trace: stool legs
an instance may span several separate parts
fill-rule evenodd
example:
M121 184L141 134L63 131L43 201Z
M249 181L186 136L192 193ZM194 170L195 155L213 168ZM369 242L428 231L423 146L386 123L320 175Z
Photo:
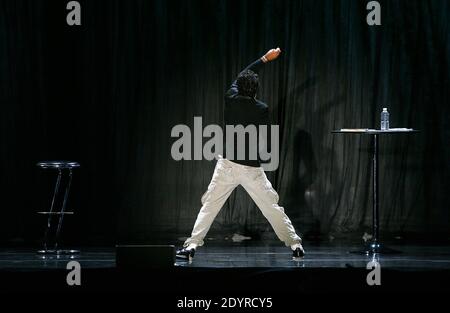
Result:
M41 212L44 214L48 214L46 230L45 231L43 244L44 248L43 250L39 250L38 253L43 254L75 254L80 252L77 250L62 250L58 249L59 239L62 228L63 221L64 215L73 212L66 212L66 207L71 186L72 178L72 170L70 167L68 170L68 181L66 185L65 190L64 197L60 209L57 208L58 196L59 195L64 173L63 174L63 169L58 168L58 173L54 190L51 203L50 210L47 212ZM53 215L59 215L58 223L55 232L55 227L52 227ZM54 232L54 242L52 245L50 241L51 236ZM48 249L51 244L53 249Z
M59 190L61 182L62 174L62 173L61 169L58 169L58 174L55 186L51 204L49 212L51 212L50 213L47 220L47 225L44 237L44 251L48 251L48 239L49 233L51 229L51 225L53 213L53 208L54 210L55 203Z
M64 198L60 213L61 213L59 219L58 225L55 237L55 250L57 250L58 244L59 235L61 230L64 216L66 205L70 189L71 185L72 177L72 169L69 169L69 180L66 187Z

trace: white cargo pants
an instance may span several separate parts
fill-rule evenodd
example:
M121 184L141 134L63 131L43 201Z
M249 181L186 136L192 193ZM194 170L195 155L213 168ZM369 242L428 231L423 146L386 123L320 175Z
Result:
M278 205L279 197L266 176L262 167L254 167L241 165L220 157L216 165L212 179L207 190L204 194L201 199L202 206L198 215L190 238L185 241L184 248L190 244L203 245L203 240L220 210L231 193L238 185L242 185L257 205L271 225L279 239L284 242L287 247L301 242L300 238L296 233L294 228L288 216L284 213L284 209Z

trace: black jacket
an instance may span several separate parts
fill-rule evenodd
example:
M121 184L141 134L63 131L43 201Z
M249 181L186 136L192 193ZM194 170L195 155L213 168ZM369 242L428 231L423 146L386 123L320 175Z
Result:
M226 158L242 165L258 167L261 166L261 161L259 158L259 146L262 142L258 142L258 146L250 146L249 139L246 135L245 146L245 155L244 159L239 160L237 152L237 136L234 134L234 155L227 155L226 142L230 140L226 135L226 125L241 125L246 128L249 125L255 125L259 136L259 125L267 125L267 133L270 138L270 126L268 106L264 103L254 98L238 95L237 80L235 80L225 95L225 107L224 114L225 128L223 129L225 137L224 148ZM243 69L245 70L249 69L256 73L264 64L263 60L259 59ZM258 158L252 160L249 153L251 148L256 149ZM270 143L266 144L270 147Z

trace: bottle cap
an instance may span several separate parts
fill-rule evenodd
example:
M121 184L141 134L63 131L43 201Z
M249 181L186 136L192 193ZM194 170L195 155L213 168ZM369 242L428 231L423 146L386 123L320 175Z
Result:
M383 108L383 111L387 111L387 108Z

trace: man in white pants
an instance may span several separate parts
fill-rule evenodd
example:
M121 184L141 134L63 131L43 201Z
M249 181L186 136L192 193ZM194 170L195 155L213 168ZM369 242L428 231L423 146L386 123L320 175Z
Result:
M261 160L252 158L249 151L256 148L249 141L245 147L239 146L233 138L234 148L232 152L239 154L239 149L245 150L238 159L234 161L234 155L226 155L226 158L219 156L212 179L207 190L201 198L202 205L196 221L190 238L185 241L183 248L177 251L176 256L180 258L192 260L197 247L203 245L203 240L215 218L233 190L240 184L246 190L270 223L279 239L292 249L294 258L304 257L304 252L300 238L296 233L291 221L285 213L283 207L278 205L279 197L267 178L261 165ZM269 50L264 56L254 62L241 72L225 95L225 108L224 117L226 125L241 125L245 127L251 125L257 126L270 124L268 116L268 105L256 99L256 92L259 85L257 71L264 64L277 58L281 52L279 48ZM227 137L225 141L232 139ZM255 151L259 151L258 146Z

